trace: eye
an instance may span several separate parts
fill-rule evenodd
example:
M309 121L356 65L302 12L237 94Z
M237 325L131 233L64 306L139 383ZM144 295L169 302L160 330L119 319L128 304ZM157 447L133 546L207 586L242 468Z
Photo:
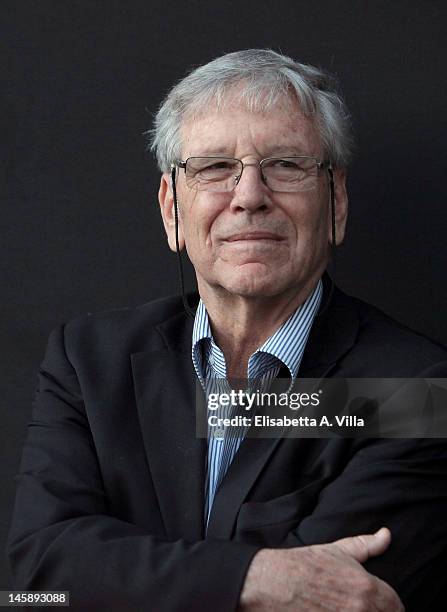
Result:
M299 162L290 160L282 159L277 159L272 162L272 166L270 167L289 169L300 169L301 167Z
M198 159L194 166L194 176L201 181L216 181L227 178L237 172L239 163L234 160L219 159L215 160L209 159L204 159L200 161Z
M308 158L276 158L270 160L265 166L286 171L307 172L315 165L313 160Z
M309 173L308 162L310 161L306 159L280 158L275 158L267 161L262 169L267 180L274 181L289 182L298 182L306 179Z
M230 162L224 161L220 161L212 164L207 165L200 169L201 172L214 171L224 171L229 169L232 168L232 164Z

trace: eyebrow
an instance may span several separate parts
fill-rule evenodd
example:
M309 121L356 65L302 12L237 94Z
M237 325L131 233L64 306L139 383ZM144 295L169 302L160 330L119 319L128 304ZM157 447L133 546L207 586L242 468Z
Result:
M283 146L275 146L272 148L268 149L269 153L262 156L262 159L273 157L282 157L305 156L317 157L316 153L303 151L302 147L296 146L290 146L290 147L282 145ZM190 157L223 157L234 158L233 153L222 149L208 148L200 149L200 153L195 153L188 156Z
M304 151L302 147L296 146L289 146L291 147L280 145L282 146L276 146L268 150L270 154L265 157L279 157L302 156L315 156L316 154L311 151Z
M232 158L233 156L232 154L227 151L208 148L205 147L204 149L200 149L198 153L194 153L189 155L189 157L228 157Z

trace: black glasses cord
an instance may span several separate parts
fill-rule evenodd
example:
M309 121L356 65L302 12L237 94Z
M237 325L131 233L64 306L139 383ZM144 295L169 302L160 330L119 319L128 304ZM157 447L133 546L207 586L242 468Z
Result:
M173 195L174 205L175 232L175 236L177 259L178 274L180 285L183 305L186 312L193 320L195 317L195 313L188 302L185 290L182 260L179 244L179 233L178 212L178 208L176 188L176 169L174 165L171 171L171 178Z
M322 304L316 317L322 316L326 311L332 299L334 288L334 283L332 276L336 276L337 249L336 244L336 226L335 203L335 193L333 171L331 167L327 168L329 179L330 198L331 216L331 229L332 233L331 252L332 274L328 276L330 284L324 304Z

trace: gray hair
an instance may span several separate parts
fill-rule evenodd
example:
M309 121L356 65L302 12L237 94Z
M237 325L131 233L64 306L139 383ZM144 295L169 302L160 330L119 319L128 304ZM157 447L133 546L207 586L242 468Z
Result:
M237 91L237 99L253 112L270 110L282 99L295 92L303 114L313 117L327 155L335 167L346 167L351 159L353 140L349 115L344 102L337 90L335 78L313 66L299 63L288 57L268 49L250 49L226 54L194 70L174 86L163 101L155 117L153 129L148 131L150 150L155 152L159 167L162 172L169 172L171 162L181 159L181 128L184 121L204 112L210 105L221 109L232 91L234 100L236 86L242 85Z

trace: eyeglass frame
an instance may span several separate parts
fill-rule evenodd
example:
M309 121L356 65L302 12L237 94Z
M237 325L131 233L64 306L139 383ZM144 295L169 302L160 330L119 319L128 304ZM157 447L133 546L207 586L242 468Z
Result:
M243 173L245 166L259 166L262 180L272 191L282 193L278 190L271 189L263 172L263 163L271 160L294 159L309 159L314 160L318 171L324 170L328 170L331 181L333 168L331 160L321 160L315 156L299 155L292 156L272 157L268 157L256 162L250 163L245 163L241 160L237 158L222 156L191 156L184 160L179 160L171 163L171 174L175 169L176 167L184 169L186 177L187 162L191 159L211 159L232 160L240 162L242 169L239 175L234 178L236 179L232 189L222 193L230 193L239 183ZM191 187L187 184L188 188L193 189L195 188Z

